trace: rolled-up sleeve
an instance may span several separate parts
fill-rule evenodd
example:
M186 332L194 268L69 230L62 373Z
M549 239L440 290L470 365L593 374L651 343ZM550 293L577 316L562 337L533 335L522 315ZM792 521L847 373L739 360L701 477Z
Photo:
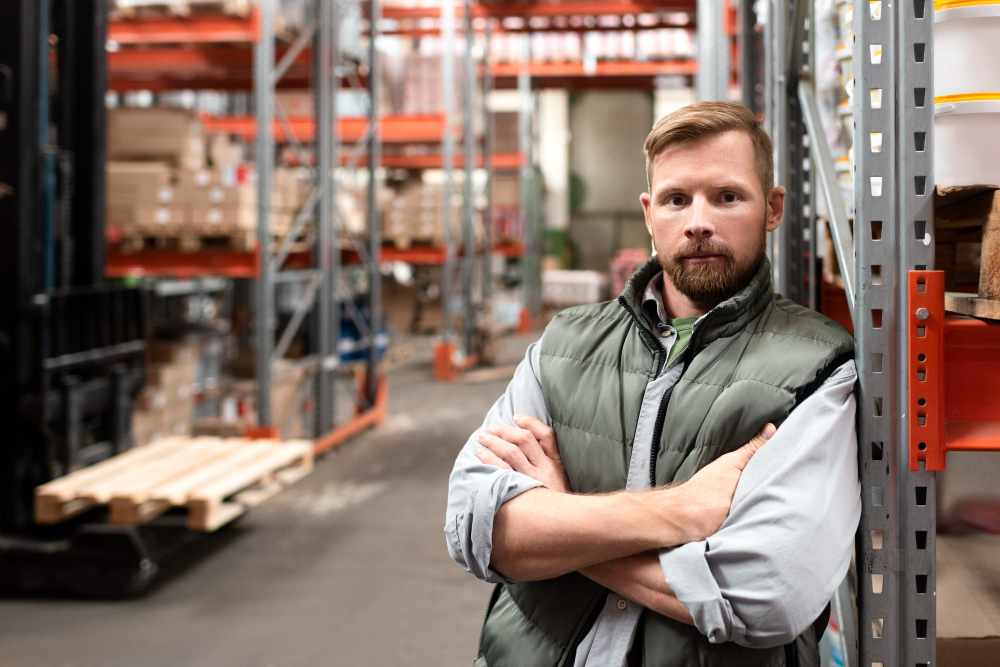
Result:
M748 464L736 489L731 512L719 531L707 539L660 552L660 561L665 577L676 595L692 615L696 626L712 643L733 642L758 649L790 643L818 618L845 576L851 561L861 505L857 463L856 406L853 390L857 373L852 360L839 368L816 392L801 403Z
M505 581L503 576L490 568L494 517L503 504L522 493L541 485L538 481L521 473L484 464L475 456L479 445L477 438L482 430L505 424L512 425L514 416L534 416L549 425L550 419L539 380L539 348L541 340L530 346L505 391L489 410L481 427L471 434L457 457L449 479L448 499L444 529L449 553L454 560L479 579L491 582Z

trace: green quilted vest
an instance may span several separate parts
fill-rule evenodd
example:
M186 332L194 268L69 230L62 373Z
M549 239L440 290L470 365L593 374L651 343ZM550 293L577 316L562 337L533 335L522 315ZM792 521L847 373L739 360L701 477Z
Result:
M765 260L748 287L716 308L698 323L682 359L684 372L660 410L654 472L656 486L684 482L707 463L749 441L768 421L778 424L836 368L853 357L853 340L847 332L821 315L772 293L769 263ZM546 330L541 347L541 382L566 471L573 490L584 494L624 489L643 393L665 361L665 352L639 308L646 285L661 269L654 258L634 275L617 301L571 308L558 314ZM479 665L491 667L554 667L573 664L576 648L596 618L609 591L576 573L551 580L500 585L494 592L481 636ZM712 644L695 628L647 611L642 616L637 634L644 665L654 667L786 666L786 647L747 649L734 644ZM815 651L815 634L810 630L797 641L808 652Z

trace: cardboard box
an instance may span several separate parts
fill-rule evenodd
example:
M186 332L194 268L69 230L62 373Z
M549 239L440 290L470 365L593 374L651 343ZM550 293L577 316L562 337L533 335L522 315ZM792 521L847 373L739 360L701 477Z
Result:
M936 540L937 560L937 664L941 667L991 667L997 664L997 655L1000 650L1000 536L980 534L961 536L938 535Z
M140 186L157 187L171 186L173 181L173 171L167 163L163 162L109 161L106 165L107 184L109 189L119 189L123 191Z
M188 110L157 108L117 108L108 111L108 155L110 160L151 160L167 162L172 166L189 169L203 169L206 163L206 145L201 123L196 114Z
M184 184L178 190L178 201L197 206L208 207L241 207L254 208L257 203L257 193L256 188L248 184L244 185L227 185L215 184L202 187L190 184Z
M493 205L502 207L509 206L520 206L521 199L520 194L520 179L518 175L498 173L494 174L492 186L493 201Z

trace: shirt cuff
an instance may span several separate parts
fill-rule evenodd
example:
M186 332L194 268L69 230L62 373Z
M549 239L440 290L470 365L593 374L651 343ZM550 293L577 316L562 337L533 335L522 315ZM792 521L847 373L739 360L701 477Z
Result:
M469 539L472 546L473 574L483 580L492 583L510 583L509 579L489 567L492 557L492 541L495 516L504 503L531 489L542 486L541 482L520 472L509 470L498 472L491 483L479 486L475 495Z
M707 542L699 541L685 544L676 548L660 551L659 558L661 568L668 583L677 598L689 611L696 627L713 644L740 641L745 637L746 626L735 614L729 602L724 598L706 559Z

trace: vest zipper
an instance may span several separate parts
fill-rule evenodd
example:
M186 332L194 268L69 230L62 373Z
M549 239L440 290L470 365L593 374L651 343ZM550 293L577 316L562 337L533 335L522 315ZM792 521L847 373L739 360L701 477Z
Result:
M675 382L664 394L660 402L657 413L650 450L650 487L655 489L656 481L656 462L658 457L667 410L672 393L677 384L686 372L692 358L691 349L691 341L689 341L688 346L681 354L683 365L682 371Z
M656 463L659 451L666 414L673 387L671 387L664 394L659 405L654 428L650 450L650 487L654 489L655 485Z

